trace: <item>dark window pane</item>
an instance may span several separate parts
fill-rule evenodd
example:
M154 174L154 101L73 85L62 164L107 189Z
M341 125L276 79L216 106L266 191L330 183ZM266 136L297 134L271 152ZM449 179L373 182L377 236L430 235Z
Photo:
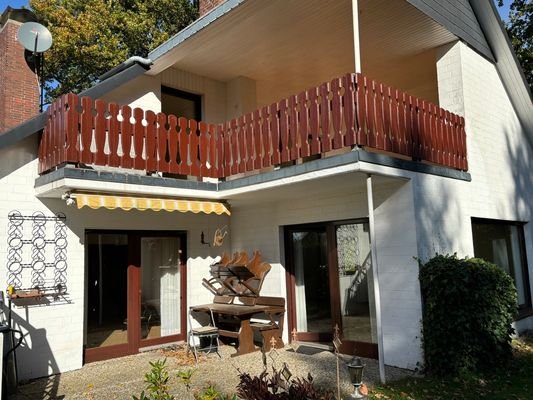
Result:
M519 306L530 306L530 297L528 287L527 270L524 264L525 260L523 237L523 226L518 224L475 220L472 224L474 249L474 253L475 257L482 258L499 266L513 278L517 289Z

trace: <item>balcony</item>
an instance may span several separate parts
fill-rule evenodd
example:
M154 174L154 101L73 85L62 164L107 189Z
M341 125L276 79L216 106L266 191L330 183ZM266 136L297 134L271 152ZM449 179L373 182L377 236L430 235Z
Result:
M39 149L39 174L45 174L65 164L84 166L115 167L140 173L158 173L182 177L230 179L235 176L330 154L358 146L368 151L385 153L389 156L446 167L461 171L467 171L466 138L463 118L426 101L421 100L358 74L347 74L341 77L287 98L222 124L209 124L129 107L68 94L56 100L48 109L48 118Z

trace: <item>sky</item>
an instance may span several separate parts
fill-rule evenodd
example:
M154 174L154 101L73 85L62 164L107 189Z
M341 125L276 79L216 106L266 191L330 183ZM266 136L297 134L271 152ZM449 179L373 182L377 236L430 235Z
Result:
M28 7L28 0L0 0L0 13L4 11L7 6L11 6L13 8L21 8L19 7L24 6ZM499 9L502 19L506 19L508 15L509 11L509 4L510 4L512 0L504 0L504 5L505 6L500 9Z

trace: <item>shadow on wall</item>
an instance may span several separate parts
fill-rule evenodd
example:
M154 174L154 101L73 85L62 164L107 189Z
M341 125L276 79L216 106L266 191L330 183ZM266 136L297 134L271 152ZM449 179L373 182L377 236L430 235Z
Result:
M425 262L437 253L444 254L452 254L464 249L460 242L461 238L459 234L464 223L457 193L453 188L457 182L452 182L452 178L444 178L422 175L416 177L416 184L414 188L415 208L415 216L417 220L417 233L418 257L421 262Z
M507 131L504 135L506 142L506 148L508 155L512 179L514 183L514 191L510 194L509 203L514 207L512 213L517 215L522 220L530 220L533 208L533 198L530 193L533 192L533 164L532 157L533 151L532 146L526 142L519 146L513 146L510 141L510 135ZM502 209L503 215L510 214Z
M21 346L16 350L17 366L19 373L19 380L24 380L25 376L30 375L33 377L43 376L47 376L51 373L57 374L49 376L49 379L36 381L30 384L32 386L31 391L31 398L44 400L59 399L63 399L65 396L58 396L58 391L60 379L59 370L52 351L48 342L46 329L36 329L28 322L29 316L28 307L24 307L19 309L25 313L25 318L12 311L12 327L23 332L23 340ZM12 398L17 399L16 395ZM27 371L22 374L21 371Z

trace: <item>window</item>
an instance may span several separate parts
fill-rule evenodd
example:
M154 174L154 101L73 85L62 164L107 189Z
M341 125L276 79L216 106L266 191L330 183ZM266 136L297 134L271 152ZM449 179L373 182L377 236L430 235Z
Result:
M523 224L521 223L495 220L490 220L473 218L472 223L474 251L475 257L482 258L499 266L507 272L513 279L517 289L518 301L520 309L531 308L531 298L524 237Z
M197 121L201 121L201 96L175 89L163 86L161 89L161 111L167 115L171 114L180 117L184 117L188 119L193 119Z

